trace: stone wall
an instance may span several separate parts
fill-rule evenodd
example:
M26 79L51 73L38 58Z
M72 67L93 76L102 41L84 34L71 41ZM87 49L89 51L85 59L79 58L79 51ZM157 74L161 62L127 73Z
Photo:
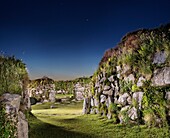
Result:
M161 28L154 29L148 30L141 30L127 34L122 40L116 48L111 49L106 52L100 63L98 70L94 74L92 78L93 86L91 92L91 96L87 97L84 101L83 108L83 113L98 113L104 116L108 117L108 119L113 119L117 123L127 123L127 121L133 123L141 123L143 122L149 126L154 125L163 125L167 124L170 114L169 110L170 104L169 102L170 85L170 24Z

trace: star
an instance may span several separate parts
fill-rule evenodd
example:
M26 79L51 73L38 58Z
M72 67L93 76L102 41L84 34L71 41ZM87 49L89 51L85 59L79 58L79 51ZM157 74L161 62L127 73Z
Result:
M87 22L90 20L87 18L84 20Z

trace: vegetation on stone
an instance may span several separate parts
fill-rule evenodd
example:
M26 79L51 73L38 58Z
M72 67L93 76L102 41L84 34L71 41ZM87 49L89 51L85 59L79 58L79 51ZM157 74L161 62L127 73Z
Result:
M103 116L107 115L109 119L111 118L110 105L116 105L117 109L116 113L111 113L119 117L118 122L127 124L127 119L129 123L136 123L145 124L149 126L157 126L161 127L163 126L167 126L170 121L169 118L169 107L168 103L169 99L170 83L170 24L153 29L146 29L138 30L134 32L127 34L115 48L110 49L106 51L101 61L97 70L94 74L92 78L92 83L93 81L91 92L92 96L88 97L99 102L98 107L91 105L91 110L95 110L97 114L99 112Z

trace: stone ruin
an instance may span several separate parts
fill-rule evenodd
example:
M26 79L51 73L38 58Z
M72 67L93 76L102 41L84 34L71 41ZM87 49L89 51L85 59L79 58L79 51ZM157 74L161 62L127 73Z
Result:
M29 96L29 97L33 97L37 100L36 101L41 103L48 102L55 102L56 99L55 98L56 94L54 80L51 79L47 77L43 77L43 78L30 81L28 88Z

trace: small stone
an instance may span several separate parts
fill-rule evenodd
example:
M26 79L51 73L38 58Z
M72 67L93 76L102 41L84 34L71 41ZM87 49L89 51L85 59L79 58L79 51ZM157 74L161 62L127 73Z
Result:
M120 66L116 66L116 70L117 72L121 71L121 67Z
M126 82L130 82L130 80L133 84L135 80L135 78L133 74L128 75L130 76L124 78L124 79Z
M138 88L139 87L143 86L143 82L147 80L142 76L141 76L138 81L137 84Z
M119 97L118 102L120 104L124 106L128 103L127 99L130 97L128 93L125 93Z
M134 107L132 107L128 112L129 119L130 117L132 120L136 120L138 117L137 113L137 109Z
M139 109L141 109L142 100L143 96L143 92L137 92L133 93L133 94L132 98L135 99L139 106Z
M104 91L106 91L110 89L112 87L105 85L104 87Z
M115 81L114 80L114 76L113 75L111 76L107 79L111 82Z
M100 95L100 103L102 103L106 101L106 96L104 95Z

